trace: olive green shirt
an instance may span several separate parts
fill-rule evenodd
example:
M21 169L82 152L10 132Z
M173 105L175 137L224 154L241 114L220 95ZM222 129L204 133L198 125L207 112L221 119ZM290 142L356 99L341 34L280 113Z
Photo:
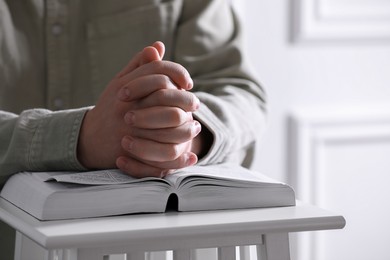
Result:
M253 159L255 143L265 127L264 118L265 96L263 90L249 72L243 50L241 30L238 21L227 0L46 0L0 0L0 187L10 175L20 171L85 170L78 161L76 151L79 131L84 114L95 102L110 80L140 50L158 40L163 41L167 47L164 59L175 61L186 67L194 80L194 92L203 103L194 116L215 136L210 150L199 164L213 164L225 161L234 161L248 167Z
M252 146L264 127L263 115L264 95L262 89L248 73L242 49L241 32L236 19L227 1L221 0L203 1L177 0L164 1L156 0L117 0L113 1L99 0L7 0L0 0L0 110L9 112L0 112L0 174L3 182L9 175L22 170L83 170L76 157L78 135L83 116L88 106L93 105L110 80L129 60L138 51L157 40L163 41L167 46L165 58L179 63L186 67L195 81L194 91L202 102L201 109L195 115L214 135L214 144L208 154L200 163L216 163L228 160L247 164L252 155Z

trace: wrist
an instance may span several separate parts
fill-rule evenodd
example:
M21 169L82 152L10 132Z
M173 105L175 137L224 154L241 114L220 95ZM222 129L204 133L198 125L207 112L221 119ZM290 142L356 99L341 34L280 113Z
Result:
M94 168L93 165L92 152L90 148L91 144L88 143L90 139L89 136L88 126L90 125L91 118L91 113L92 109L88 111L87 111L83 119L80 130L77 147L77 158L79 162L83 167L87 169L91 169Z
M213 136L211 132L205 127L202 124L202 129L200 133L194 138L192 142L191 151L197 155L199 159L203 158L209 151L213 142Z

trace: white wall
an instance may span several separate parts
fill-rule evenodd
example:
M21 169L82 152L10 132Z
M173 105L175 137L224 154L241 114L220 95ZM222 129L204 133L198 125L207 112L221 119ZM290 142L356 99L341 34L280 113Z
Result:
M252 58L252 63L268 93L269 101L269 130L264 139L264 151L261 155L259 168L274 176L285 178L287 173L285 163L286 149L286 115L295 107L346 105L370 106L371 104L384 103L390 104L390 39L384 42L373 42L358 41L346 42L338 41L311 43L294 43L290 41L291 15L292 0L258 0L245 2L245 13L243 21L247 36L247 46Z
M385 244L390 238L386 231L390 230L390 226L385 219L390 219L390 193L386 187L390 179L390 0L361 0L357 1L341 0L249 0L241 3L242 18L247 37L246 42L252 63L268 93L269 103L269 127L263 141L256 168L266 174L293 184L299 198L343 214L347 220L346 228L339 232L332 231L314 235L302 239L310 248L303 248L302 259L390 259L390 255ZM300 15L292 15L293 10L299 11Z

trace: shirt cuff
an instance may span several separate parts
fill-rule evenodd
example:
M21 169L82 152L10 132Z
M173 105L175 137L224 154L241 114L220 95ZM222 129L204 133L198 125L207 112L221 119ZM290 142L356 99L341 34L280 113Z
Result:
M38 171L43 170L86 170L80 163L77 158L77 148L78 140L81 124L86 112L91 108L84 108L59 111L46 114L46 116L41 119L37 128L34 134L30 149L29 157L28 161L31 169Z
M224 158L226 158L227 154L229 150L228 148L229 144L229 134L224 125L210 109L203 103L198 110L194 114L194 118L199 121L202 125L202 127L206 127L212 133L213 137L213 142L211 145L210 149L203 158L198 161L198 165L202 165L217 164L223 162Z

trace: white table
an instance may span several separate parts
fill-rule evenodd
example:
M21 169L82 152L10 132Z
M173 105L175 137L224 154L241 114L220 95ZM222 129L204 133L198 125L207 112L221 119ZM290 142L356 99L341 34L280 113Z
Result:
M316 207L298 202L296 207L267 208L260 209L227 210L183 213L171 212L160 214L143 214L98 218L57 221L39 221L33 217L4 200L0 197L0 218L18 231L16 245L17 252L15 258L19 260L34 260L34 256L30 252L32 247L39 247L44 253L44 258L49 260L89 260L108 259L107 255L123 253L127 255L127 260L144 259L145 252L168 250L173 250L173 258L183 260L191 259L190 249L218 247L218 259L235 259L235 246L252 245L258 245L259 251L259 258L271 260L285 260L290 259L289 246L289 232L335 229L343 228L346 220L341 216Z

